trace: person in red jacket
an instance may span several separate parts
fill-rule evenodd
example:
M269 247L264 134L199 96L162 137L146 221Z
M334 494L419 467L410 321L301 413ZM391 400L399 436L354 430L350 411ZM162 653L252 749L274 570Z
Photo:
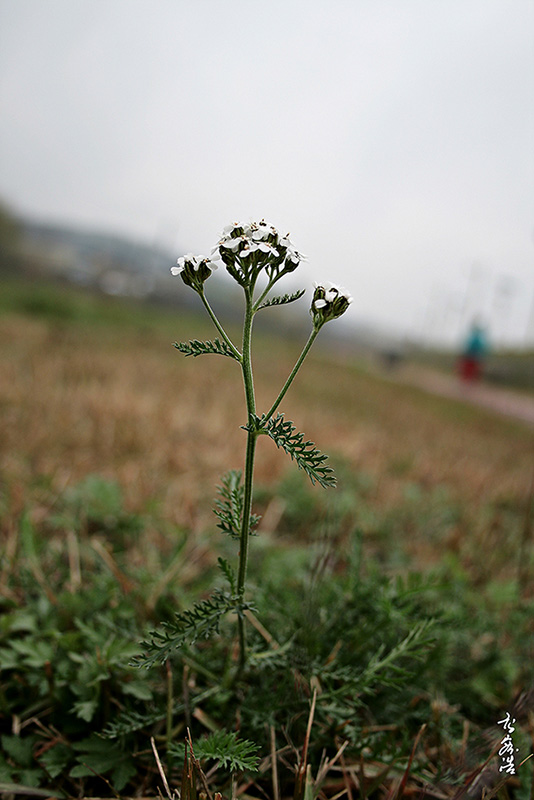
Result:
M487 354L488 348L487 337L484 328L477 320L472 325L466 338L462 352L459 359L458 368L459 374L461 379L466 382L474 382L480 379L484 360Z

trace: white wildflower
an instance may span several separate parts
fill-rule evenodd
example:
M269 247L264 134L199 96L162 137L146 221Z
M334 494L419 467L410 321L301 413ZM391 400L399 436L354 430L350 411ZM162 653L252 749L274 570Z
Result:
M207 257L203 255L195 255L189 253L177 259L177 265L170 268L170 272L174 276L180 275L185 284L197 291L201 291L203 284L212 273L218 266L211 257Z
M315 289L310 310L313 317L315 327L319 328L328 321L336 318L342 315L353 301L353 298L345 288L329 282L325 282L321 284L314 283Z

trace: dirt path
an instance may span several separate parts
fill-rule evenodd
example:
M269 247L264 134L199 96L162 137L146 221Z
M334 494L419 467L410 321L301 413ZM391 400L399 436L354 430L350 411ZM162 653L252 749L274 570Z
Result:
M406 365L399 370L395 377L396 380L416 386L426 391L486 408L496 413L515 418L534 428L534 397L518 393L511 390L498 388L483 383L471 385L466 385L453 376L449 376L439 372L414 365Z

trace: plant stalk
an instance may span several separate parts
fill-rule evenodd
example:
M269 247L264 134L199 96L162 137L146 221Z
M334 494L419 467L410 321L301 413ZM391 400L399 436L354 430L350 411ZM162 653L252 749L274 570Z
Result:
M256 412L254 387L251 354L251 344L252 326L254 313L252 296L253 288L245 289L246 303L245 316L243 329L242 366L249 429L247 433L247 441L245 461L243 508L240 536L240 544L237 583L237 597L239 605L238 615L239 651L238 675L242 673L246 662L246 642L245 619L242 606L245 592L252 502L254 462L257 433L251 426L252 420Z
M171 664L169 659L166 660L166 686L167 690L166 713L166 734L165 738L166 742L167 768L170 769L170 746L172 742L173 716L174 695L173 692L173 676Z

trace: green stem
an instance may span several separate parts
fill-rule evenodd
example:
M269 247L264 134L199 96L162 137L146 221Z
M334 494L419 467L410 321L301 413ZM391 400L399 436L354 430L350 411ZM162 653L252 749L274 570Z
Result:
M240 536L240 544L237 583L237 597L240 608L238 615L239 651L239 663L238 674L242 672L246 662L246 643L245 620L242 610L245 591L252 503L254 461L257 432L250 427L247 434L247 442L245 462L243 509ZM252 288L245 290L246 306L243 333L243 346L242 369L249 427L255 414L255 401L251 354L251 343L252 325L254 312L252 297Z
M252 288L249 290L245 290L246 301L245 316L243 330L243 342L242 346L243 352L242 357L242 368L247 408L247 413L249 417L255 414L255 401L253 375L252 370L251 347L252 326L254 313L252 298Z
M257 433L249 431L247 437L247 444L245 466L242 528L240 534L239 566L237 580L237 592L238 602L242 606L244 599L248 558L248 551L250 532L250 523L252 504L253 476L255 450ZM243 671L246 661L246 648L245 619L241 610L238 616L238 625L240 649L239 660L239 672Z
M287 380L268 413L262 418L262 422L267 422L272 416L278 407L289 388L308 353L319 331L319 328L314 328L295 365Z
M170 746L172 742L173 703L174 705L173 688L173 679L172 668L169 659L167 659L166 664L167 701L166 708L166 744L167 764L170 768Z
M242 356L238 349L234 345L228 336L211 307L205 295L203 290L198 292L199 295L210 317L221 335L234 354L238 361L242 362Z

